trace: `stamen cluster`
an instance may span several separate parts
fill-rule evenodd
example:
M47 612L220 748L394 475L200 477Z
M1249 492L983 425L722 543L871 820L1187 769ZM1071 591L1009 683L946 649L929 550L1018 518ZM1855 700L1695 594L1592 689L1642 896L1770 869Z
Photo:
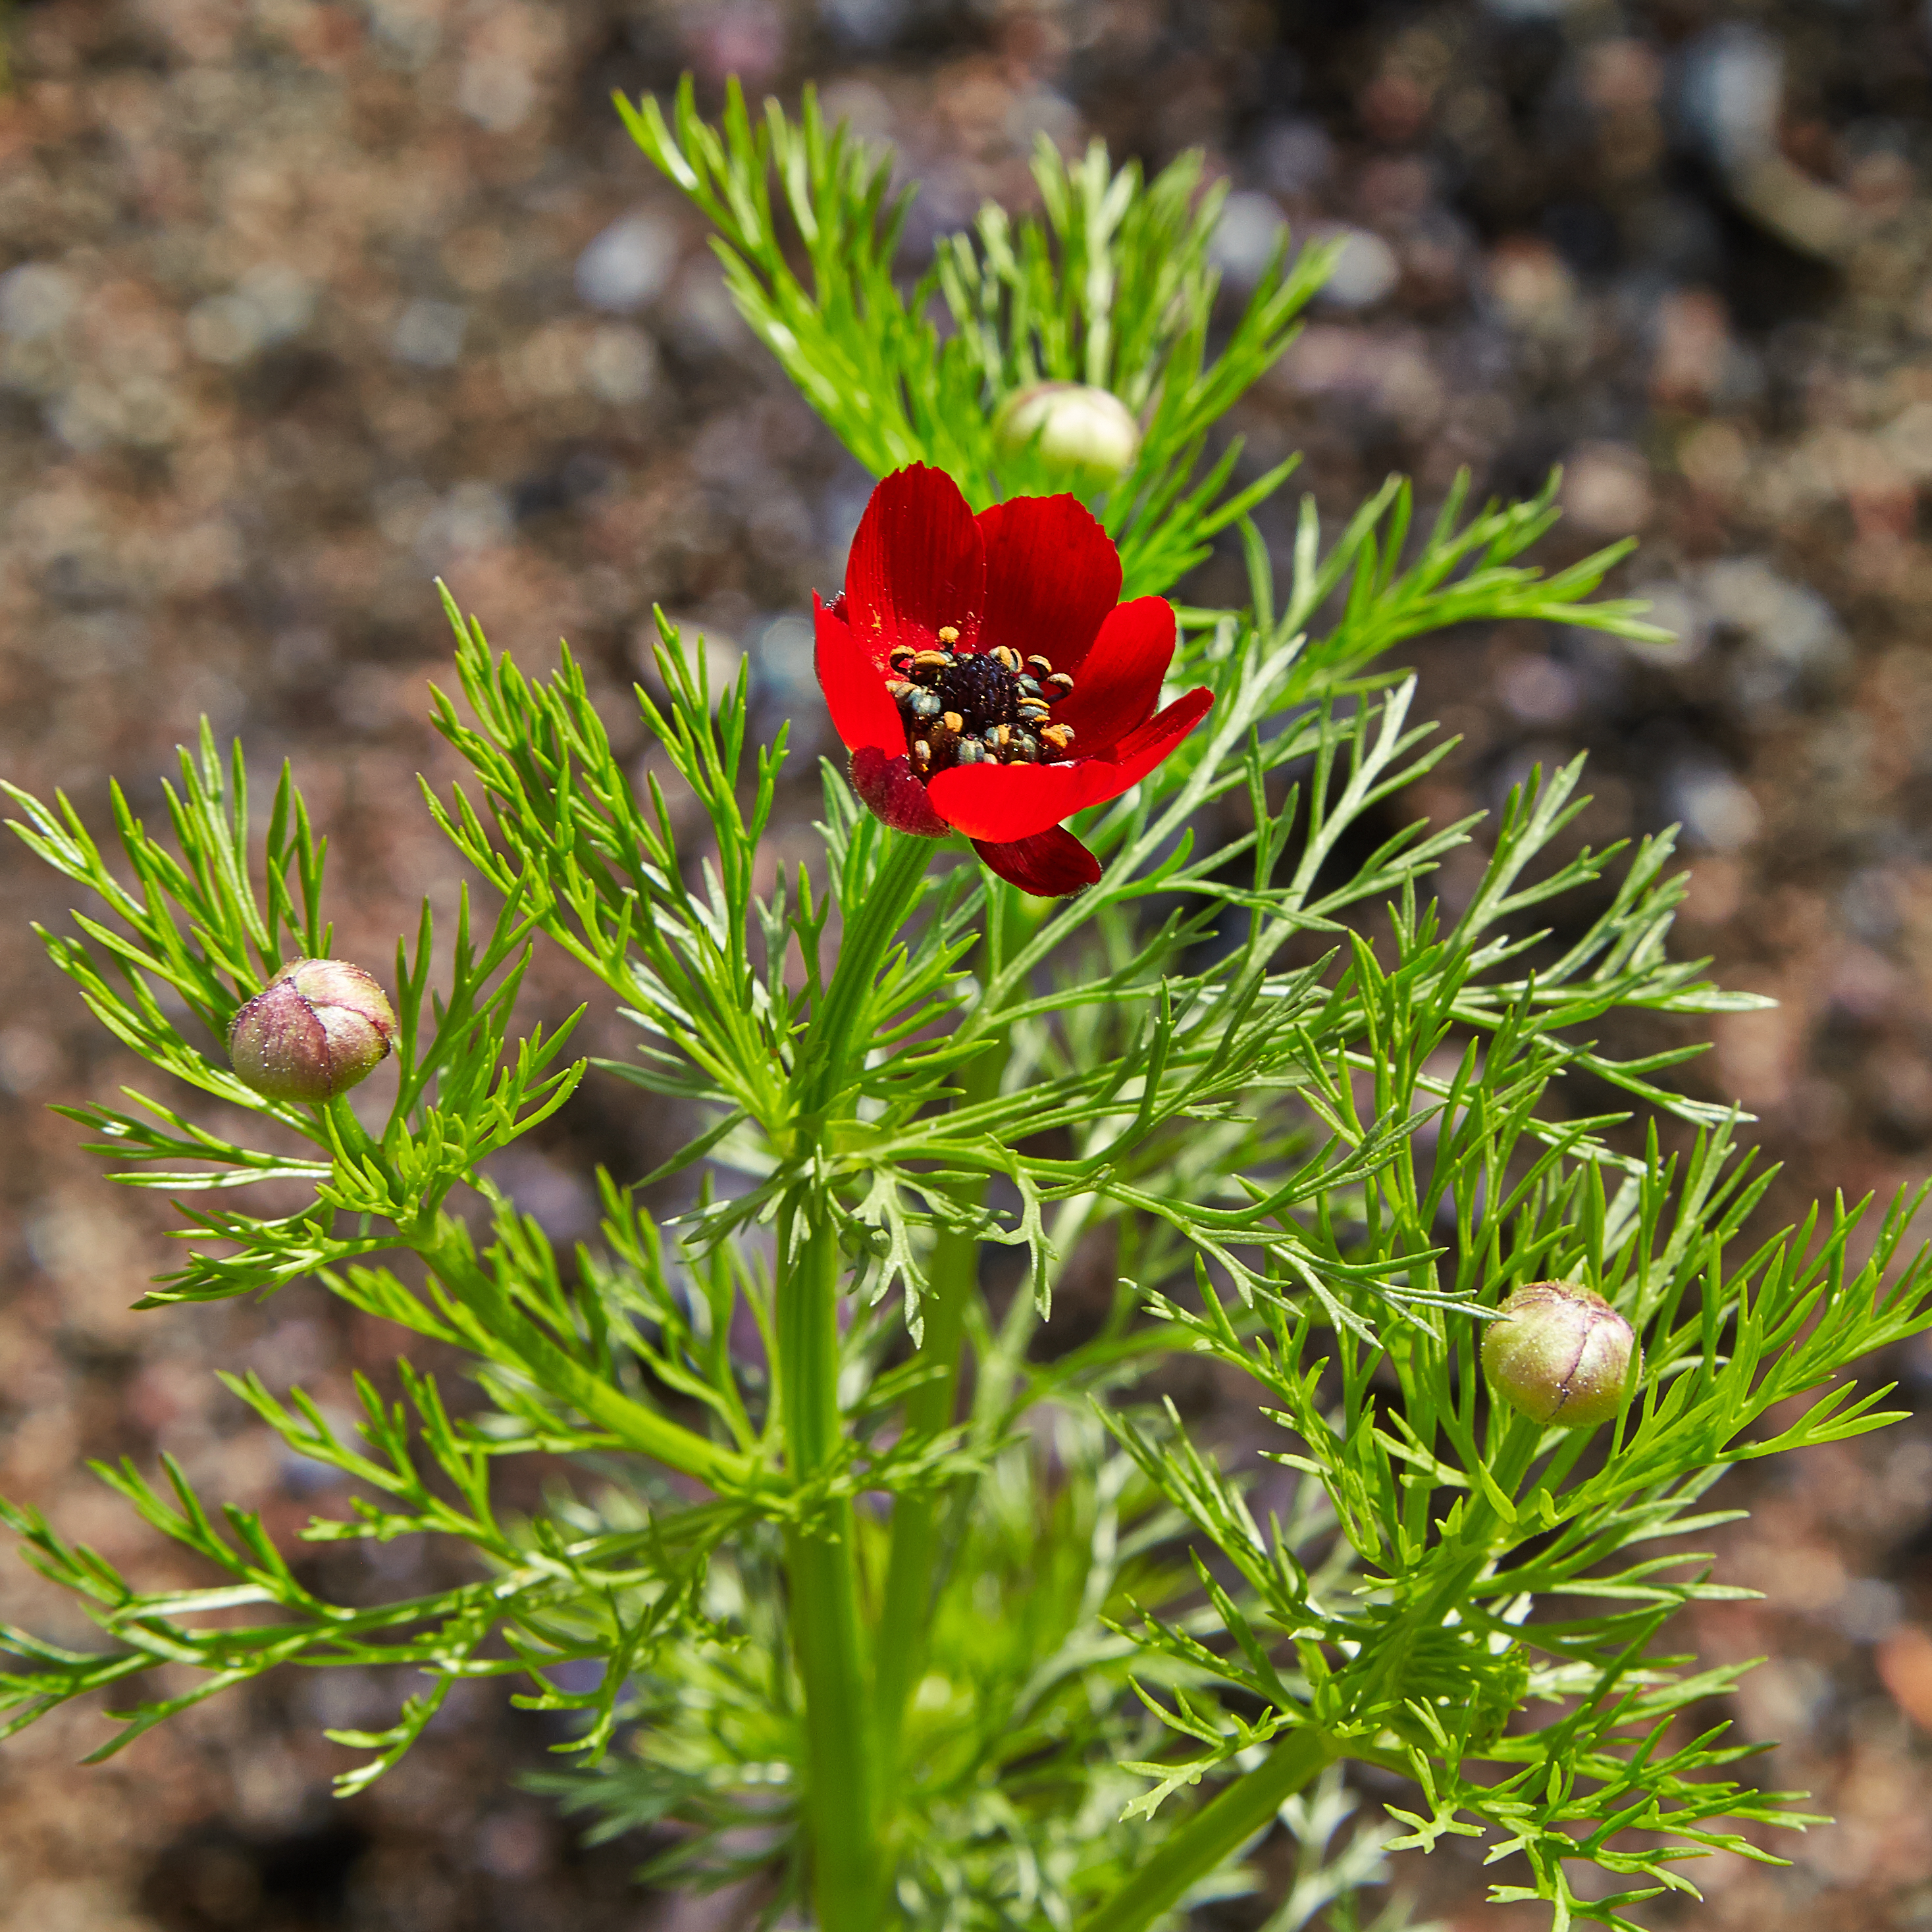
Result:
M1074 688L1074 679L1039 654L1026 656L1005 645L985 652L958 650L958 628L948 625L939 629L936 648L918 651L900 646L889 655L893 676L886 686L904 721L908 754L914 773L922 778L951 767L979 764L1050 764L1070 756L1075 734L1070 725L1053 722L1051 708Z

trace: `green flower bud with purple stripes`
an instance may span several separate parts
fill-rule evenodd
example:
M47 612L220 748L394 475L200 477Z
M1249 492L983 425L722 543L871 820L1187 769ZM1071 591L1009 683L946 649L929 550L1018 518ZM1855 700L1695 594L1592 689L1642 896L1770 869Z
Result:
M320 1103L359 1083L391 1051L398 1022L390 1002L375 978L356 964L336 960L300 959L292 962L236 1012L228 1029L227 1045L233 1069L247 1086L271 1100Z
M1629 1324L1604 1297L1588 1288L1556 1282L1534 1284L1510 1296L1486 1328L1480 1350L1484 1370L1492 1388L1511 1405L1540 1424L1588 1429L1616 1416L1622 1405L1624 1385L1636 1342Z

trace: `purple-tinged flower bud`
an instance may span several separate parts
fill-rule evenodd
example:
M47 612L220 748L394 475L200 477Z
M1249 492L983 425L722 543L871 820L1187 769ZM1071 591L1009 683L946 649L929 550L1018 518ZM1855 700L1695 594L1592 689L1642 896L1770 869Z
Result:
M1586 1288L1555 1282L1532 1285L1513 1294L1502 1304L1497 1318L1486 1324L1481 1349L1484 1367L1492 1388L1511 1405L1540 1424L1588 1429L1616 1416L1622 1406L1624 1387L1636 1344L1630 1324L1602 1296Z
M1034 384L1005 398L994 418L995 439L1004 453L1018 455L1032 446L1049 466L1109 483L1131 468L1142 442L1140 428L1125 404L1107 390L1060 380Z
M359 966L336 960L298 959L237 1011L228 1029L227 1045L234 1070L247 1086L272 1100L324 1102L360 1082L391 1051L397 1024L392 1004L378 982Z

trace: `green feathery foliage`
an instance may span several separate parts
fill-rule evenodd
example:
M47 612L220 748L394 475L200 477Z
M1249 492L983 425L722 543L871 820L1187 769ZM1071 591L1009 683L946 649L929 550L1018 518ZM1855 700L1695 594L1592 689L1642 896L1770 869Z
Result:
M1230 455L1195 476L1209 430L1278 350L1320 264L1270 277L1210 357L1212 203L1184 164L1156 179L1042 157L1043 225L989 210L903 293L886 165L816 118L700 124L686 94L628 113L652 156L713 217L740 304L816 406L873 468L936 462L982 502L1037 480L998 468L985 424L1000 395L1043 374L1109 386L1149 422L1139 466L1104 502L1135 590L1167 588L1218 527L1239 527L1250 572L1244 608L1184 610L1178 675L1215 693L1206 722L1138 786L1080 822L1104 872L1090 891L1047 904L879 824L826 769L822 862L758 890L786 749L752 742L748 669L714 686L703 648L660 621L659 694L637 702L671 778L634 788L573 658L533 679L452 607L458 690L436 712L469 776L424 804L493 905L435 971L429 914L397 950L394 1095L386 1109L270 1102L238 1080L216 1046L232 1011L290 956L327 954L324 846L286 770L257 844L242 751L185 753L162 837L115 796L112 840L16 790L17 832L94 906L44 944L103 1024L172 1084L164 1096L69 1108L125 1183L188 1197L272 1179L313 1187L294 1214L183 1204L186 1253L144 1306L318 1287L468 1360L473 1388L449 1393L402 1357L352 1424L251 1376L227 1385L295 1453L341 1472L349 1496L309 1541L453 1539L474 1580L374 1607L330 1601L251 1514L202 1502L179 1468L100 1472L151 1526L202 1559L207 1586L152 1592L26 1509L4 1506L30 1560L82 1603L103 1634L84 1652L7 1631L6 1728L99 1689L120 1702L106 1755L184 1707L277 1666L407 1666L423 1679L387 1730L344 1734L353 1791L398 1761L459 1677L506 1675L573 1725L558 1786L606 1832L651 1832L656 1883L760 1880L765 1923L808 1909L826 1926L1132 1932L1253 1883L1246 1852L1274 1828L1296 1841L1298 1874L1270 1928L1349 1927L1388 1853L1468 1834L1514 1868L1495 1894L1616 1928L1714 1846L1766 1858L1739 1825L1804 1818L1750 1779L1750 1751L1690 1714L1734 1681L1673 1648L1674 1611L1726 1594L1682 1544L1725 1517L1704 1500L1729 1465L1882 1426L1884 1394L1848 1379L1860 1358L1927 1327L1928 1262L1905 1252L1918 1195L1759 1228L1766 1176L1736 1144L1740 1117L1680 1090L1685 1046L1618 1046L1642 1018L1748 1008L1668 949L1682 886L1668 832L1600 853L1574 845L1581 761L1520 785L1491 827L1387 811L1448 749L1390 652L1446 625L1530 618L1654 639L1635 605L1595 598L1616 550L1550 577L1522 560L1552 521L1550 500L1472 510L1459 490L1425 532L1393 483L1328 540L1308 506L1280 585ZM1487 1398L1477 1355L1484 1321L1516 1287L1558 1278L1613 1300L1642 1340L1622 1418L1597 1433L1544 1429ZM689 1130L656 1174L602 1177L599 1238L561 1254L479 1164L565 1106L585 1078L628 1082ZM540 945L615 995L638 1034L630 1059L568 1062L571 1030L519 1030L518 988ZM1274 1446L1243 1464L1145 1384L1175 1354L1204 1358L1251 1391ZM1097 1258L1116 1282L1105 1315L1068 1334L1051 1322L1057 1292ZM1392 1824L1346 1826L1349 1762L1407 1780ZM577 1472L525 1512L500 1500L500 1466L538 1454ZM1430 896L1444 858L1480 839L1480 876L1454 904Z
M989 203L970 232L945 237L931 268L908 291L896 280L896 260L913 190L893 195L892 156L824 123L809 88L796 125L772 102L754 124L734 82L718 128L700 118L688 78L668 116L655 98L616 103L638 145L714 225L717 250L739 310L814 409L875 476L921 460L947 470L974 506L1066 487L1034 449L1001 452L992 426L1002 400L1041 380L1073 381L1115 393L1144 423L1138 458L1096 506L1121 552L1126 598L1164 590L1208 554L1210 542L1274 490L1295 466L1291 460L1242 488L1229 489L1241 446L1235 438L1202 470L1211 430L1294 339L1298 316L1330 271L1334 249L1318 245L1287 262L1286 241L1216 355L1208 350L1220 278L1207 259L1226 184L1200 194L1201 157L1188 154L1147 183L1136 163L1115 171L1099 142L1071 166L1042 136L1033 165L1047 218L1013 218Z

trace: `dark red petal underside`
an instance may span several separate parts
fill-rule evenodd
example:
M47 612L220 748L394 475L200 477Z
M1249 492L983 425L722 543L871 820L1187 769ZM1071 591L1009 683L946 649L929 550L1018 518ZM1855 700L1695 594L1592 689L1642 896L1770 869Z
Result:
M863 746L853 750L848 773L855 793L874 814L897 830L926 837L944 838L952 829L935 808L925 785L912 772L908 757L902 752L896 756L874 746Z
M1098 882L1102 869L1097 859L1070 832L1058 826L1022 840L1003 843L973 841L976 851L991 870L1028 894L1046 898L1065 896Z
M1176 626L1172 608L1162 598L1146 596L1109 610L1092 648L1082 664L1075 690L1053 707L1054 721L1074 728L1076 748L1084 758L1104 753L1152 715L1174 650Z
M976 640L985 599L986 571L982 540L969 508L957 487L944 472L920 464L886 476L875 488L860 521L848 559L845 587L847 622L875 667L884 672L889 650L901 643L915 650L931 648L941 626L954 626L968 646Z
M1024 656L1039 652L1060 669L1076 671L1119 596L1122 572L1118 551L1100 525L1076 497L1065 494L1042 498L1016 498L989 508L976 519L986 548L986 593L980 636L982 649L1006 645Z
M1214 700L1205 688L1188 692L1105 754L1054 765L958 767L936 774L928 785L933 804L952 824L972 838L1005 842L1024 839L1089 806L1102 803L1127 790L1160 763L1206 714Z
M896 705L886 689L882 676L845 623L814 596L815 669L836 730L849 750L874 746L887 755L903 754L906 748L904 725Z

